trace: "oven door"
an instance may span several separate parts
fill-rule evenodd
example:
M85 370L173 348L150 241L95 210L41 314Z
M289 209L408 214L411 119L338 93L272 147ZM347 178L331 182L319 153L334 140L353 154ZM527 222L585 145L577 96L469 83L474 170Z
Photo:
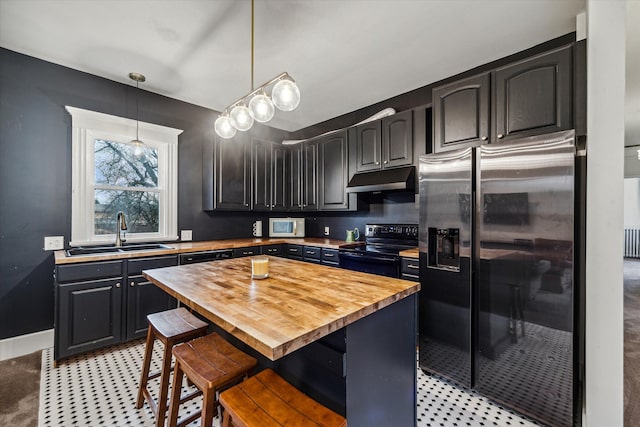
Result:
M345 269L396 278L400 278L400 258L396 256L341 251L339 254L339 266Z

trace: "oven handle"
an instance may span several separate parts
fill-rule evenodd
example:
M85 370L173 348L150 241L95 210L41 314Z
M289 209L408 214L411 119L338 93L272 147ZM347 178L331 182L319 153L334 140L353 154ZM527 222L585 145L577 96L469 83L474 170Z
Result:
M396 257L388 257L375 255L354 253L350 252L339 252L339 256L356 260L362 261L390 263L397 263L400 259Z

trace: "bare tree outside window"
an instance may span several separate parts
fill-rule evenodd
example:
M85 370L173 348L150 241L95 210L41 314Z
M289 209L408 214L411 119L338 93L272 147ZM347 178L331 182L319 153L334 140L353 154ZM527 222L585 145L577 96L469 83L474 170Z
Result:
M94 146L95 184L94 226L96 235L113 234L116 227L116 216L118 211L125 212L129 233L145 233L158 232L159 228L158 150L145 145L140 156L135 156L133 147L128 144L111 141L95 139Z

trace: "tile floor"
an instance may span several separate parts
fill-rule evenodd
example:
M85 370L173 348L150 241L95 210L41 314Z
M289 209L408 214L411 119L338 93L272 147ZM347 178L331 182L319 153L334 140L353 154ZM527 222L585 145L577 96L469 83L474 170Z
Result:
M43 350L39 421L39 426L96 426L100 425L115 426L153 426L154 417L147 404L140 409L135 408L136 394L144 351L144 340L139 340L70 358L57 368L53 368L53 349ZM424 374L418 369L417 427L450 426L536 426L537 424L481 397L450 384L442 379ZM201 399L195 399L181 408L182 415L199 411ZM161 345L156 343L151 370L159 370L161 357ZM189 425L199 426L199 419ZM219 420L215 418L214 426L219 426ZM152 394L158 379L151 386ZM186 382L183 386L183 393L187 392Z

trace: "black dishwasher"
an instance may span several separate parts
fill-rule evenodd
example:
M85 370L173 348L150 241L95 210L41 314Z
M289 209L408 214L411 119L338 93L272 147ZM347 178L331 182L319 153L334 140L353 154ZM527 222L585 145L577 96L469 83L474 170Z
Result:
M179 255L179 263L180 265L196 263L214 261L226 259L229 259L233 257L233 249L224 250L216 250L187 253Z

